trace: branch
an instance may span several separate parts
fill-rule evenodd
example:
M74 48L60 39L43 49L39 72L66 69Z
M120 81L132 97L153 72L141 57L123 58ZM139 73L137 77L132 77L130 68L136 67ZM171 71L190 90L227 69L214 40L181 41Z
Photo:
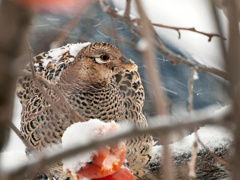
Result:
M72 107L63 95L60 89L57 88L56 85L55 85L51 83L41 76L35 74L35 81L43 84L48 88L52 90L56 93L60 100L61 101L52 102L52 98L48 97L50 96L44 91L46 90L43 88L41 88L43 92L45 92L46 93L43 94L47 102L49 102L50 105L51 103L51 107L52 107L58 112L59 112L61 116L62 112L57 108L56 107L55 109L53 105L57 103L55 102L59 102L64 104L67 110L70 114L73 120L76 121L85 121ZM22 75L30 77L32 77L32 72L27 71L23 71ZM40 84L39 87L42 87ZM46 108L48 108L47 106Z
M194 67L190 68L190 71L188 83L188 103L187 108L190 114L191 112L192 114L193 108L193 87L194 79L194 75L196 72L194 68L192 68Z
M157 42L155 42L155 46L157 51L164 56L169 59L172 63L177 64L183 65L191 67L195 67L197 71L201 71L213 74L222 78L227 79L227 76L225 72L217 69L216 68L212 68L205 65L203 65L197 62L191 61L193 60L186 59L174 53L168 49L160 46ZM103 11L111 16L115 18L121 22L133 33L139 37L141 37L141 33L140 32L139 27L135 26L133 22L127 19L120 15L119 15L118 11L105 4L102 0L100 0L99 3Z
M132 0L126 0L126 6L124 14L124 17L128 19L129 18L130 19L129 15L130 15L131 1Z
M195 140L193 146L193 148L190 161L188 165L189 169L189 178L193 180L196 178L196 174L195 169L196 166L197 152L198 149L196 148L198 147L197 140L197 133L196 128L194 128ZM187 107L190 114L190 116L194 117L193 108L193 97L194 79L194 75L196 72L194 68L192 68L194 67L190 68L190 71L188 83L188 105Z
M240 130L239 132L240 126L240 122L239 118L240 114L240 90L239 86L240 82L239 76L240 78L240 36L239 32L238 13L238 4L236 0L228 0L227 2L226 0L228 16L229 21L228 26L228 33L229 38L228 47L227 58L225 64L226 64L226 68L228 72L228 78L230 83L229 90L231 99L233 103L233 119L235 124L234 125L235 128L233 132L234 136L234 145L233 166L232 179L239 179L240 175L240 153L239 155L240 149Z
M204 35L208 37L208 42L210 42L211 41L213 37L218 37L224 40L226 40L226 38L216 33L208 33L196 30L194 27L190 28L177 27L164 25L156 23L152 23L153 27L154 26L165 28L172 29L177 31L179 36L179 40L181 37L180 29L181 30L189 31Z
M140 48L141 53L142 52L144 63L145 64L147 68L146 69L147 74L151 83L152 90L153 92L152 97L153 102L154 100L154 106L156 114L159 115L168 114L168 104L165 96L161 88L160 89L161 85L162 84L160 80L159 75L156 70L155 57L153 52L154 48L153 40L151 36L151 30L149 25L149 21L143 8L139 0L135 0L135 1L140 15L142 27L141 35L141 39L140 43L143 43L144 48Z
M32 13L30 10L23 7L17 3L13 1L6 0L2 0L0 7L0 28L0 45L0 67L5 67L3 71L1 68L0 75L0 136L0 150L2 150L4 144L7 139L6 133L9 128L9 124L12 118L14 95L16 84L17 77L12 73L8 72L15 72L19 70L12 65L18 61L19 61L18 57L23 53L22 48L25 37L28 31L30 22L32 17ZM0 179L2 179L1 176L1 171L0 174ZM22 67L18 67L19 69Z
M227 162L220 158L215 154L207 147L206 147L199 137L198 134L196 134L197 138L197 142L201 144L201 145L206 151L207 152L211 155L209 156L212 156L216 161L218 163L222 165L227 169L230 169L230 166Z
M75 27L80 20L81 18L82 11L78 11L74 17L66 26L60 33L55 43L53 43L53 47L51 48L56 48L62 46L63 42L65 41L67 36L71 30Z
M173 124L169 123L164 125L156 125L149 127L141 129L134 128L123 128L123 130L115 133L115 135L110 136L100 139L95 140L87 144L70 148L67 150L61 150L58 152L52 152L48 154L43 155L39 155L39 157L34 160L30 161L26 164L23 165L19 168L8 172L9 177L14 177L19 176L28 171L32 169L39 169L45 166L56 162L62 159L62 158L66 158L85 151L92 149L98 148L106 144L114 144L120 140L123 139L149 133L154 134L158 134L162 136L177 132L178 131L184 129L192 129L206 124L213 125L225 125L223 126L230 125L231 113L225 113L221 115L221 117L214 115L204 116L202 115L206 115L206 111L200 111L195 113L197 118L192 119L191 116L189 116L183 118L179 118L178 120L173 122L179 122ZM161 117L164 118L166 117Z
M15 133L23 143L25 146L29 151L33 151L35 149L31 146L30 145L23 136L16 126L11 122L10 125L10 127Z
M191 155L191 159L188 166L189 166L189 176L191 180L195 179L196 178L196 174L195 170L197 155L197 149L198 145L196 140L195 139L193 146L192 154ZM195 133L196 135L196 132Z

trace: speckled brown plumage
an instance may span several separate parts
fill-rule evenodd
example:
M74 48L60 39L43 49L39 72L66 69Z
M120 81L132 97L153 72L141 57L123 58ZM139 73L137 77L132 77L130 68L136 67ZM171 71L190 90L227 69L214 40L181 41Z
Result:
M118 122L126 120L134 124L138 127L147 127L147 122L142 112L144 100L144 92L140 77L135 64L131 60L127 60L116 47L106 43L92 43L84 47L73 56L68 48L72 45L65 46L58 50L62 52L57 58L51 56L51 51L40 54L33 58L34 70L38 76L42 77L59 89L67 100L73 110L76 111L81 118L86 121L92 118L97 118L103 121L109 121L114 120ZM22 112L21 131L24 136L30 143L33 148L42 151L47 147L50 147L55 144L60 144L62 135L66 128L78 120L72 116L71 112L67 111L66 105L61 101L56 92L45 85L35 82L32 77L23 76L19 78L17 86L17 94L23 107ZM127 139L127 144L128 150L127 157L130 167L137 177L150 177L148 167L151 156L150 151L154 141L149 134ZM68 176L60 170L62 166L55 166L50 168L50 172L61 179L64 179ZM40 84L51 99L45 98L43 93L39 87ZM31 71L30 64L25 69Z

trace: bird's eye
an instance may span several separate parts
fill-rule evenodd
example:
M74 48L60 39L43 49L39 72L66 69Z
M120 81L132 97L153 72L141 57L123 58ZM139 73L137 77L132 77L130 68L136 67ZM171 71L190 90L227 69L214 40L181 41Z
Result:
M99 57L94 58L95 62L99 63L100 64L108 63L110 59L110 56L106 54L105 54L103 55L102 55Z
M108 61L110 59L109 55L105 54L100 56L101 60L106 61Z

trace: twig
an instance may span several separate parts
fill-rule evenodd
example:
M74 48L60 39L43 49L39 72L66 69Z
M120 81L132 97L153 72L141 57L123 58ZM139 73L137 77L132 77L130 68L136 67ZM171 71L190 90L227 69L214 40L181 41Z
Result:
M227 162L220 158L215 154L207 147L206 147L199 137L198 134L196 134L197 138L197 142L201 144L201 145L209 154L211 156L220 164L224 166L226 169L230 169L230 166Z
M80 145L67 150L62 150L59 152L54 152L40 156L33 161L28 162L28 163L23 165L19 168L13 171L7 172L11 177L18 176L29 170L30 166L32 169L39 168L39 163L43 167L49 164L55 163L63 158L66 158L74 155L75 154L80 153L92 149L98 148L103 145L107 144L111 145L122 139L123 139L149 133L154 134L159 134L162 136L170 134L180 130L181 129L192 129L192 128L207 124L212 125L222 125L226 126L226 123L230 124L229 118L231 118L230 113L226 113L219 117L213 116L211 113L211 116L203 117L203 114L206 115L206 113L200 111L195 113L197 118L191 118L190 116L182 118L177 121L182 123L169 123L165 125L156 125L149 127L140 129L134 128L125 128L123 132L118 132L113 136L109 137L105 137L104 139L95 140L84 145Z
M80 20L81 18L82 11L78 11L74 17L61 32L57 39L55 44L54 45L55 47L54 48L62 46L62 45L70 31L75 27Z
M175 64L178 64L187 66L191 67L195 67L197 71L201 71L213 74L214 75L227 79L227 77L226 73L220 70L206 66L197 62L191 61L193 60L186 59L178 55L177 55L168 49L166 48L161 47L157 42L155 42L155 46L157 51L168 59ZM136 35L141 38L141 34L139 28L135 26L132 22L126 19L122 16L118 14L118 11L105 4L102 0L100 0L99 3L103 11L108 14L112 16L123 23L126 27Z
M189 31L204 35L208 37L208 42L210 42L211 41L213 37L218 37L224 40L225 40L227 39L222 36L216 33L208 33L196 30L194 27L190 28L177 27L164 25L156 23L152 23L153 27L154 26L165 28L176 30L178 33L179 38L180 40L181 36L180 30Z
M173 164L171 150L169 147L169 140L168 136L165 136L163 139L163 150L162 155L163 161L162 165L163 163L163 171L162 176L164 180L171 180L175 179L174 175Z
M194 180L196 177L195 169L197 156L197 142L195 139L193 146L192 154L191 155L191 159L188 166L189 166L189 176L191 180ZM195 133L196 135L196 132Z
M0 150L2 150L5 142L8 138L7 133L6 133L9 128L9 124L12 118L13 107L14 97L15 90L17 77L13 74L8 72L13 72L19 70L13 68L13 65L19 61L18 57L23 53L22 48L24 40L25 35L27 34L32 16L32 12L28 9L13 1L2 0L0 7L0 26L4 28L0 28L0 66L5 67L5 71L0 71L0 132ZM2 173L0 171L0 179L2 179L1 175ZM18 67L19 69L22 67Z
M227 6L228 18L228 33L229 41L227 50L228 50L227 54L227 58L225 63L228 74L228 78L230 83L229 92L230 92L230 96L233 102L233 119L235 124L234 125L235 128L233 132L234 136L234 145L233 166L232 179L239 179L240 175L240 153L239 155L240 149L240 130L239 132L240 127L240 123L239 119L240 113L240 91L239 87L240 81L240 50L239 52L240 46L240 37L239 33L238 14L238 4L236 0L229 0L227 1L226 2Z
M194 76L196 72L194 67L190 68L190 72L188 82L188 104L187 108L191 117L194 117L193 108L193 96L194 80ZM194 128L195 140L193 146L193 148L190 161L188 167L189 165L189 178L192 180L196 178L196 174L195 169L196 165L197 151L197 133L196 128Z
M128 19L129 17L130 19L129 15L130 15L131 1L132 0L126 0L126 6L124 14L124 17Z
M60 89L57 88L56 85L53 84L48 81L41 76L40 76L36 74L36 78L39 82L43 84L48 88L54 91L55 91L58 96L60 100L60 102L64 104L67 110L70 114L73 120L80 121L85 121L72 107L67 100L63 95ZM22 75L30 77L32 77L32 73L28 71L24 71L23 70ZM61 113L62 113L61 111L56 108L56 110ZM47 100L49 99L47 98L46 98ZM55 104L54 101L53 104Z
M142 49L141 47L141 51L143 55L144 64L147 66L146 71L152 86L154 97L152 97L152 98L154 102L155 113L159 115L168 114L168 104L166 100L166 98L161 88L161 82L159 76L160 75L156 73L155 57L153 53L154 48L152 36L151 38L151 30L149 25L149 21L139 0L135 0L140 16L141 20L142 30L141 35L142 41L144 48Z
M194 67L190 68L190 71L188 83L188 103L187 108L190 114L193 112L193 90L194 76L196 72Z
M18 129L12 122L10 122L10 126L11 128L23 143L25 146L29 151L33 151L34 149L28 142L27 140L26 142L26 140Z
M11 128L23 143L27 149L31 152L35 151L34 150L34 149L23 136L16 126L11 122L10 125ZM51 180L53 180L52 176L46 168L47 167L42 167L42 169L41 169L44 174Z

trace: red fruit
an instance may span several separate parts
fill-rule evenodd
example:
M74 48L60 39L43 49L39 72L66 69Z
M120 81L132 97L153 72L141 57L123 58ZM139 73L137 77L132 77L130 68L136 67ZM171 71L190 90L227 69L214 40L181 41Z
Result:
M97 153L98 154L93 156L92 161L87 163L84 167L82 167L76 172L72 172L68 170L67 172L74 175L76 179L80 180L84 177L85 178L93 179L102 178L110 175L114 173L120 169L123 164L124 161L126 156L126 148L125 143L121 142L116 145L110 146L105 146L99 149L98 149ZM117 125L115 123L111 123L109 127L109 124L100 126L95 129L95 132L98 132L97 136L102 136L106 134L107 133L113 132L117 129Z
M125 159L126 153L126 149L124 144L120 146L116 145L109 148L110 147L106 146L105 147L98 150L98 155L95 155L93 158L92 162L87 164L86 166L82 168L77 172L76 171L76 175L79 175L79 177L84 177L92 179L93 178L99 178L107 176L114 173L115 172L121 167Z
M133 175L130 171L129 169L125 168L120 168L119 170L112 174L108 176L102 178L94 179L91 180L134 180L134 176Z

